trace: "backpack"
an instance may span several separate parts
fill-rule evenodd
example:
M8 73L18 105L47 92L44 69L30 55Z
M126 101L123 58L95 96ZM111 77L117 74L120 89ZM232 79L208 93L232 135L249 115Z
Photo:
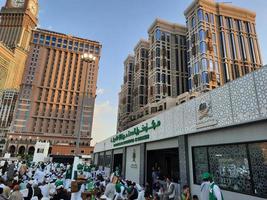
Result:
M217 199L214 193L214 189L215 183L213 183L210 185L209 196L209 200L217 200ZM222 193L221 191L221 196L222 200L224 200Z

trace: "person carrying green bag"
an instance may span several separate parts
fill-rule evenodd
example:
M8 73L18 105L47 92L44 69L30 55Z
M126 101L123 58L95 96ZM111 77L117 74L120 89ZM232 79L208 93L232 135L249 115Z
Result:
M202 177L203 182L201 186L201 190L200 199L203 200L224 200L223 195L219 187L213 180L213 178L211 174L207 172L203 174Z

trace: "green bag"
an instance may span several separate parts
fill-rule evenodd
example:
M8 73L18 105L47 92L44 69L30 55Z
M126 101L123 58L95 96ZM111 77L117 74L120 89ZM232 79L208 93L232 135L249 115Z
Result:
M215 183L213 183L210 185L209 196L209 200L217 200L217 199L214 193L214 189ZM221 191L221 196L222 200L224 200L222 193Z

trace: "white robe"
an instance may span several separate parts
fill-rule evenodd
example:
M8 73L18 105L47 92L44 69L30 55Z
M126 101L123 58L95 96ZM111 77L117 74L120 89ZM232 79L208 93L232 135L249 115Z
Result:
M41 192L44 198L45 197L49 197L49 185L47 184L40 186Z
M38 169L35 174L34 177L34 178L37 182L38 183L42 183L44 181L45 173L42 171Z

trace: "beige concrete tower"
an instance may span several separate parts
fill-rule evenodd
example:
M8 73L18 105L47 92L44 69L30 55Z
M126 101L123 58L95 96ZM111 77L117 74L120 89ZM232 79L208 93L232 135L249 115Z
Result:
M184 14L186 17L188 30L187 34L188 54L188 69L190 73L189 78L189 90L203 92L217 87L246 74L262 66L261 54L258 42L256 30L256 14L248 10L236 7L229 4L221 3L217 3L211 0L195 0L186 10Z

